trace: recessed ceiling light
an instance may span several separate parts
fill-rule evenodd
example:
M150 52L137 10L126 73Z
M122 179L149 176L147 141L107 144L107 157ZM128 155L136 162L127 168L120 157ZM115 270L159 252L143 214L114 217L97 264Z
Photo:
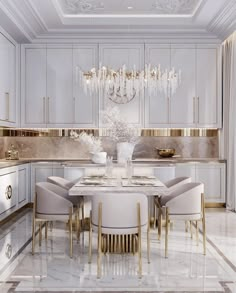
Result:
M131 6L126 7L130 10L134 8Z

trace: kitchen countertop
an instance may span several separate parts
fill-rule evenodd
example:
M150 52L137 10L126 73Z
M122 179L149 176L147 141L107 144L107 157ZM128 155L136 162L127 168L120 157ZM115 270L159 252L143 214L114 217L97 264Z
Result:
M80 166L82 167L105 166L104 164L95 164L89 159L83 159L79 158L75 159L68 158L23 158L18 160L12 160L0 159L0 168L4 168L28 163L32 163L43 162L41 163L51 162L60 163L65 166L72 167ZM134 164L145 166L160 166L173 165L177 163L225 163L227 160L216 158L187 158L178 157L174 158L138 158L133 160ZM114 161L114 165L123 166Z

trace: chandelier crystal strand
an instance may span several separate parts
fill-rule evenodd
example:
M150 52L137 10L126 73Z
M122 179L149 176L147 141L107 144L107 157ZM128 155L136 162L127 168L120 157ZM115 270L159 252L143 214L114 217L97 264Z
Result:
M134 65L133 70L128 70L125 64L118 70L110 69L100 63L98 71L94 68L87 72L80 71L80 82L82 83L82 87L86 95L98 94L99 93L109 98L116 103L123 104L130 102L137 94L143 93L145 88L147 90L149 95L155 95L159 92L163 93L167 97L174 94L181 82L181 71L177 71L173 68L169 70L161 70L160 64L152 68L150 64L145 64L144 70L138 71Z

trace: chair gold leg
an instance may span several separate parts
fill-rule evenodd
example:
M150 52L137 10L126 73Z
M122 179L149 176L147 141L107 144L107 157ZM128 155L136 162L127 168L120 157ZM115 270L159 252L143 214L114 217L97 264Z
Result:
M36 197L35 195L35 198L33 208L32 223L32 255L34 255L35 247L35 226L36 224L35 213Z
M84 223L85 225L84 220L84 199L81 204L82 214L82 221L81 222L82 226L81 224L83 230L84 228Z
M142 259L141 242L141 218L140 203L137 203L137 207L138 219L138 249L139 265L139 278L143 277L142 276Z
M188 230L188 221L185 221L185 231L187 234Z
M150 263L150 224L148 221L147 234L147 249L148 259L148 263Z
M154 221L153 228L155 229L156 228L157 216L157 208L155 202L154 203Z
M158 238L159 242L161 239L162 225L162 211L160 207L158 210Z
M196 221L196 237L197 247L199 244L199 232L198 221Z
M169 224L168 226L169 220L169 211L167 206L166 208L166 218L165 233L165 258L169 257L168 256L168 234Z
M70 256L72 259L73 255L73 229L72 225L73 221L72 217L73 213L73 208L70 209L69 220L69 230L70 246Z
M45 225L45 240L47 240L48 236L48 222L46 222Z
M89 256L88 263L91 263L92 257L92 226L91 219L92 215L90 211L90 215L89 230Z
M193 232L192 225L192 221L190 221L190 230L191 240L193 237Z
M102 223L102 203L99 203L98 216L98 249L97 266L97 278L100 278L101 276L101 241L102 233L101 229Z
M39 226L39 246L41 246L42 238L42 224L40 221Z
M80 235L80 207L78 204L76 214L76 228L77 242L79 241Z
M202 200L202 222L203 238L203 254L206 255L206 231L205 216L205 208L204 195L202 192L201 196Z

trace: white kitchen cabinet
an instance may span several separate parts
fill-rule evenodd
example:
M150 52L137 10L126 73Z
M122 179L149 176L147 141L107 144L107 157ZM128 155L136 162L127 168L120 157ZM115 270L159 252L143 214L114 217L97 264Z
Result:
M0 126L15 126L16 120L16 48L14 44L0 32Z
M18 201L17 176L17 171L13 168L8 168L1 170L0 175L0 198L1 196L0 203L0 219L4 218L5 216L9 214L14 210L17 205Z
M79 81L79 70L89 70L94 67L97 60L97 47L92 45L86 46L85 45L77 46L72 50L72 45L58 46L28 46L22 46L22 68L21 113L21 127L45 127L49 128L68 127L97 127L98 123L98 99L97 95L91 96L86 96L81 88Z
M29 165L27 164L23 164L18 167L18 208L28 203L29 199Z
M155 176L161 181L164 183L170 180L175 178L176 177L175 172L175 166L173 165L169 166L165 166L155 167L154 170L154 176Z
M150 63L155 65L159 62L163 70L174 67L177 71L181 69L181 81L180 85L177 89L176 93L165 96L158 92L150 98L146 90L145 99L145 127L148 128L159 127L157 128L170 127L190 128L193 127L219 128L222 126L221 119L222 121L221 112L222 107L221 88L221 51L219 45L186 45L182 44L176 45L166 45L154 44L145 46L145 63Z
M202 182L204 185L204 190L205 198L206 202L221 202L225 203L225 179L226 181L225 174L225 164L204 164L204 165L196 163L196 181L198 182Z
M47 99L46 86L47 82L46 77L46 69L47 71L46 62L46 48L26 48L22 57L23 62L22 71L22 81L25 81L22 83L21 106L21 127L46 127L46 97Z
M29 202L29 164L24 164L16 166L8 167L0 169L0 221L8 216Z
M120 69L124 64L127 66L127 71L128 69L132 70L135 64L136 70L142 70L144 67L144 46L141 44L103 44L99 46L99 60L101 64L107 66L116 70ZM109 99L108 95L100 96L100 109L103 110L108 107L112 107L117 106L120 110L121 114L128 122L141 127L143 126L144 113L143 100L143 92L139 93L136 93L135 97L128 103L124 104L118 104Z
M171 101L170 104L170 119L171 127L195 127L194 99L196 91L195 73L196 69L196 55L195 57L196 52L195 47L190 45L183 48L179 47L171 47L171 67L174 67L177 71L181 69L181 82L175 93L170 96Z
M47 127L51 128L54 127L72 127L75 119L75 109L73 93L73 54L72 49L68 48L47 48L47 96L46 100L47 110L47 115L46 119L47 123Z
M204 193L206 202L218 202L225 203L225 180L226 182L225 173L225 163L185 163L181 164L176 164L176 177L186 176L191 177L193 182L202 182L204 185Z
M39 162L37 163L32 163L31 166L31 202L35 201L34 200L35 194L35 184L39 182L46 182L48 177L51 176L55 176L64 177L64 168L63 164L54 162Z
M76 127L98 127L98 95L94 94L92 95L84 93L80 79L80 73L81 71L85 72L89 71L93 68L96 68L98 64L97 55L98 48L97 45L81 45L73 48L73 76L74 98L74 109L75 107L74 123Z
M220 49L214 45L205 47L198 45L196 52L196 94L195 103L196 115L195 119L198 127L221 127L221 82Z
M170 101L170 97L168 97L162 92L158 91L154 94L149 94L147 89L145 92L145 127L169 127L170 121L170 112L169 114L170 109L169 105ZM170 49L170 45L145 45L145 63L150 64L154 67L160 64L162 69L163 70L169 70L171 66Z
M72 127L74 120L74 113L73 82L73 66L72 49L68 48L26 48L23 52L22 58L26 65L22 67L22 102L21 115L22 119L21 124L22 127L46 127L50 128L61 127Z
M65 166L64 169L64 178L70 181L74 181L85 175L85 168L77 167L71 167Z
M184 163L176 164L176 166L175 173L176 177L191 177L193 182L194 180L195 182L196 174L196 167L195 163L191 163L193 162L189 163Z

